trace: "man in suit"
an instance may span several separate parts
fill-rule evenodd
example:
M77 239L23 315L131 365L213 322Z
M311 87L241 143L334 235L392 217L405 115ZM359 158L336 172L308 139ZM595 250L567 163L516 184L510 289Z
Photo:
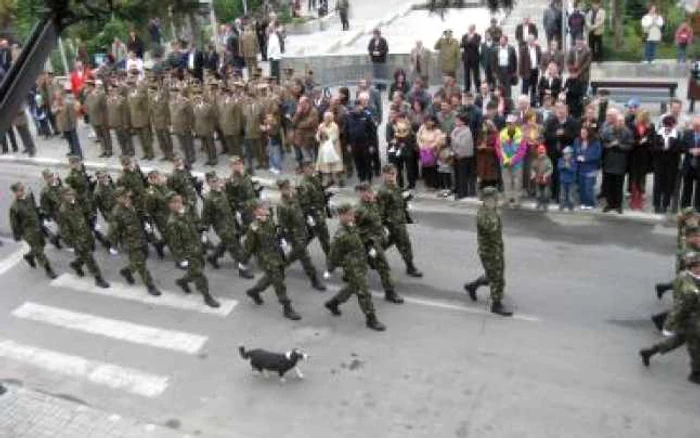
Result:
M585 90L587 91L590 79L590 67L592 59L591 51L587 46L584 38L581 34L575 41L575 46L569 51L566 62L569 73L576 76L580 79Z
M376 28L373 32L373 36L368 45L368 52L373 65L374 79L377 84L377 88L380 90L385 88L384 84L378 81L386 79L386 65L388 50L388 44L385 38L381 36L381 32L379 28Z
M534 36L535 41L538 37L538 33L537 26L531 22L530 16L526 16L521 23L516 26L515 37L520 47L528 43L528 36Z
M682 169L683 185L681 200L681 207L693 206L696 210L700 207L700 116L695 116L692 122L691 129L686 130L681 137L682 139L681 143L685 156ZM691 198L694 200L691 204Z
M480 54L481 36L476 32L476 28L474 24L471 24L468 29L467 33L463 35L460 46L462 50L462 58L464 69L465 86L464 91L467 92L471 90L472 78L475 92L479 91L480 83Z
M511 98L511 88L513 84L513 80L517 78L517 55L515 49L508 44L508 36L502 35L500 39L498 47L494 50L491 56L491 60L492 70L495 74L498 84L504 88L504 97Z
M0 69L6 73L8 72L12 64L12 52L6 39L0 39Z
M537 100L537 88L539 77L539 67L542 56L541 50L534 37L531 33L527 38L527 44L520 46L519 51L519 56L518 69L519 75L522 81L522 85L521 94L530 96L530 101L532 106L536 106Z
M424 47L421 40L417 40L415 47L411 50L410 57L410 66L411 80L413 81L418 78L423 78L428 81L430 69L430 51Z
M189 49L187 53L187 68L190 74L191 74L200 81L203 81L204 59L204 54L199 50L196 47L192 42Z

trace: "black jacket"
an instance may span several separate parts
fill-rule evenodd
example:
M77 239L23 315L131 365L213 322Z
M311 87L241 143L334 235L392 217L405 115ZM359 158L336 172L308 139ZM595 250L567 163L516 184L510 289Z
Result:
M474 33L474 37L470 39L468 34L463 35L461 40L460 47L462 50L462 60L464 64L478 65L480 61L480 55L479 51L481 43L481 37L478 33Z
M519 44L525 44L526 42L523 35L523 23L521 23L516 26L515 37ZM538 37L538 31L536 25L533 23L528 23L528 31L529 35L534 35L535 39L539 38Z
M700 156L696 157L687 152L691 150L691 149L700 148L700 137L696 142L695 137L695 133L692 129L688 129L681 135L680 144L681 151L685 153L685 158L683 162L683 173L693 170L700 174Z
M563 149L567 146L572 146L574 141L577 136L579 129L578 123L571 117L567 117L563 124L556 116L552 116L545 122L544 129L545 144L547 148L548 155L553 158L559 158ZM561 129L561 133L557 132Z
M385 63L388 51L388 45L386 39L381 36L376 44L374 38L371 39L368 45L368 52L372 62L375 63Z

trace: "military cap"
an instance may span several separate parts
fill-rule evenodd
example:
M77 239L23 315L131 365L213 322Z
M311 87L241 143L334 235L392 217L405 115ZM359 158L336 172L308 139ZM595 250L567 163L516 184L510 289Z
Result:
M344 203L339 206L338 206L337 210L340 215L345 214L353 210L353 206L351 204L347 203Z
M241 157L237 155L234 155L229 158L229 162L233 164L242 162L242 158Z
M358 192L367 192L372 190L372 185L366 182L363 182L358 184L355 187L355 191Z
M499 194L498 190L494 187L487 187L482 190L481 197L482 200L498 198Z
M131 157L127 156L122 156L120 160L121 164L124 165L128 165L132 163L132 161Z
M42 170L42 176L45 178L53 175L55 173L50 169L46 168Z
M129 191L126 187L120 186L115 190L114 195L117 199L118 198L125 196L129 193Z
M82 158L80 156L76 155L69 155L68 158L69 163L80 162L82 161Z
M19 182L15 182L17 183L13 183L10 187L11 191L16 193L20 188L24 186L23 183Z
M157 176L159 175L159 171L154 169L154 170L149 171L147 175L148 177Z
M283 189L288 188L291 186L291 183L289 179L283 178L282 179L278 179L276 182L276 184L279 189Z

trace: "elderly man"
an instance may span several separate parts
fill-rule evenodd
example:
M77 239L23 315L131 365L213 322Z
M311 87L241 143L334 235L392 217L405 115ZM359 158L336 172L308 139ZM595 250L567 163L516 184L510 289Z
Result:
M464 91L466 92L471 90L472 79L473 81L475 92L479 89L481 81L480 80L480 55L481 37L476 31L476 26L472 23L468 29L467 33L463 35L460 46L462 50L462 58L464 69L464 75L465 85Z
M417 40L415 46L411 51L410 56L410 73L412 81L414 81L419 78L422 78L426 81L428 81L430 69L430 51L424 47L421 40Z
M511 95L511 88L513 84L513 80L517 78L517 57L515 49L508 44L508 37L503 34L500 38L498 47L492 51L491 60L491 66L492 70L496 76L499 85L504 88L504 96L509 99Z
M541 62L542 54L541 49L537 43L534 35L530 34L526 38L527 43L520 46L519 51L518 73L522 81L522 95L530 95L530 102L533 107L537 102L537 87L539 79L539 67Z

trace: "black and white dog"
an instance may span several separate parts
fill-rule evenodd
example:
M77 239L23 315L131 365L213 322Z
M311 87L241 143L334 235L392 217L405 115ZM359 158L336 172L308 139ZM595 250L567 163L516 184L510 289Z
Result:
M277 372L281 381L285 381L284 374L292 368L299 379L303 379L303 375L301 371L298 367L299 360L307 361L308 355L298 349L294 349L283 354L275 353L262 349L246 350L242 344L239 348L239 353L244 360L249 360L253 371L260 372L266 377L268 376L268 371L273 372Z

